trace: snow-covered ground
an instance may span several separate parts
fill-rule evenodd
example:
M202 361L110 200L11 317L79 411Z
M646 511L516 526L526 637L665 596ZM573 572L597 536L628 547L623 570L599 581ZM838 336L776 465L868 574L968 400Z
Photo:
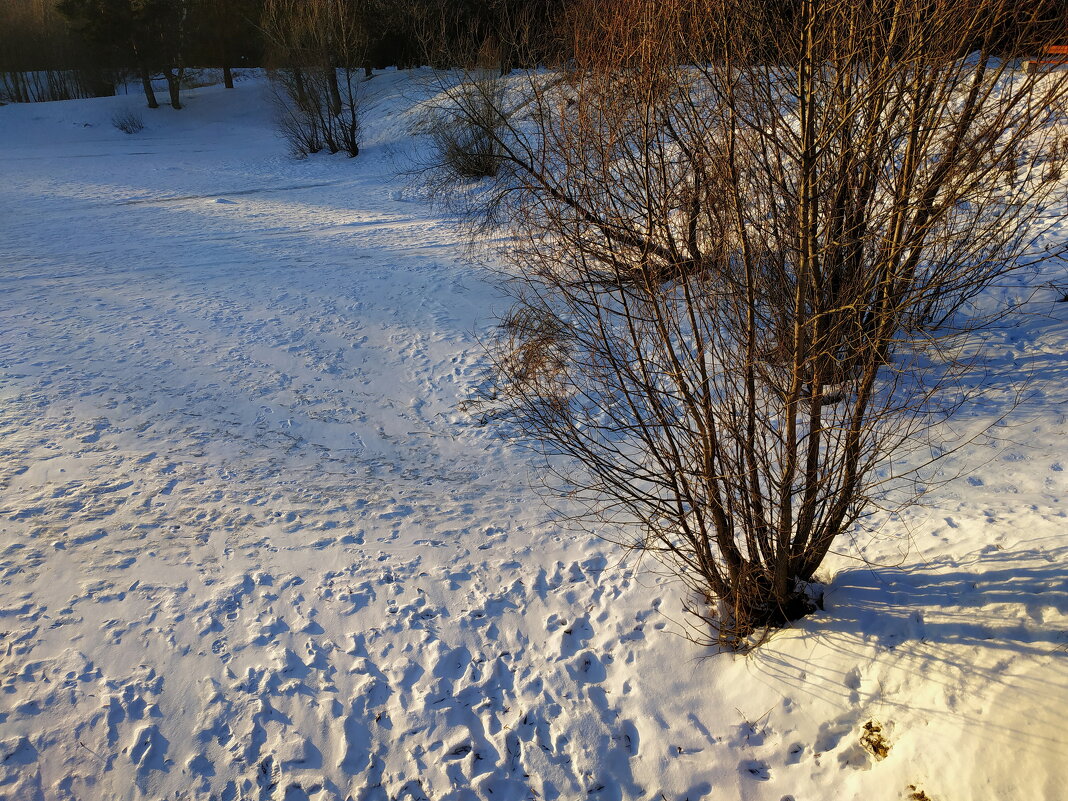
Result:
M115 111L140 105L137 97L0 107L0 799L38 799L612 799L820 801L831 799L1055 799L1068 788L1068 537L1065 530L1068 307L1041 293L1035 316L990 338L998 364L1038 379L995 446L976 444L948 466L969 472L914 511L858 542L871 566L844 552L828 564L827 608L747 656L713 653L679 637L680 588L590 535L555 524L534 489L534 461L457 408L481 374L479 340L504 302L487 274L467 262L456 225L413 197L396 173L421 85L410 75L389 71L373 78L362 155L292 160L273 131L261 81L190 91L184 111L143 111L147 130L129 137L109 124ZM881 761L862 746L866 723L890 745ZM998 416L998 394L970 414L973 422Z

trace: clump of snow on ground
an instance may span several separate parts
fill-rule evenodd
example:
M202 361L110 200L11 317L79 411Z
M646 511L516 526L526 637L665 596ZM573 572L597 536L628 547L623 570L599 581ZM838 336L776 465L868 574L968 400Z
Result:
M144 132L124 135L109 123L116 112L140 104L135 96L0 108L0 723L0 797L7 799L690 799L1053 799L1068 783L1068 595L1065 534L1068 305L1039 300L1020 326L990 335L990 351L1016 378L1032 372L1038 379L995 445L975 444L946 466L967 473L917 509L850 543L827 566L826 608L746 656L715 653L678 637L683 598L677 585L595 538L553 523L535 490L534 461L457 408L482 375L480 340L505 302L488 276L467 262L456 225L413 197L396 174L428 75L389 71L370 80L362 155L291 159L274 130L263 80L189 91L186 110L143 110ZM997 395L965 413L979 424L1004 412Z

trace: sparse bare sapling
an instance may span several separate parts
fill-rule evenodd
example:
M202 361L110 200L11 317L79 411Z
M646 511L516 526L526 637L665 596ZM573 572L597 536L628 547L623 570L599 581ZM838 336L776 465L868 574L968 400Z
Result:
M1000 311L987 304L982 291L1007 274L1048 256L1041 235L1064 214L1065 72L1026 76L1014 60L1066 31L1061 4L999 0L804 0L780 5L746 0L586 0L574 10L567 32L576 52L562 68L527 76L521 113L495 116L500 126L483 128L501 155L484 219L509 228L517 301L496 344L496 382L485 403L522 436L541 445L565 491L614 524L620 541L653 554L673 568L695 593L691 611L731 644L809 611L805 590L836 540L901 487L898 467L913 448L930 448L926 434L969 398L960 379L969 368L967 344Z
M358 155L360 138L360 81L369 43L363 17L364 4L333 0L268 0L265 5L263 26L268 46L271 68L269 73L276 90L281 132L297 155L304 156L325 148L334 153L344 150L351 156Z

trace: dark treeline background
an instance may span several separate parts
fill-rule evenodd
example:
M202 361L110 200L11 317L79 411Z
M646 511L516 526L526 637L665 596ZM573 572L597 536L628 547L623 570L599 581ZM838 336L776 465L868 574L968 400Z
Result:
M391 66L407 68L425 64L440 68L475 66L508 70L568 60L573 56L568 14L579 8L584 15L609 10L613 0L582 2L575 0L0 0L0 102L26 102L109 95L127 81L141 82L149 107L158 106L151 81L165 78L173 108L181 108L180 92L187 68L222 68L226 85L232 87L232 68L254 66L282 69L325 66L370 71ZM780 35L793 28L802 0L767 0L761 32L753 31L765 46L754 49L765 59L789 58L790 37ZM1029 0L1020 4L1021 20L1049 13L1064 0ZM714 4L717 0L695 0L694 9Z
M547 60L559 39L549 35L567 0L252 0L0 0L0 102L26 102L110 95L126 81L141 82L149 107L158 106L151 81L165 78L172 106L180 109L180 88L188 68L222 68L227 86L232 86L232 69L251 66L292 67L308 55L307 48L293 45L311 25L328 24L329 62L357 61L366 72L391 66L407 68L425 64L441 67L478 65L508 70Z

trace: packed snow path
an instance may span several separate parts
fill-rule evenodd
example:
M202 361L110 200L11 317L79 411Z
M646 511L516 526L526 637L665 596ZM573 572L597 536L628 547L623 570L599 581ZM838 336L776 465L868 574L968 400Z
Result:
M702 799L885 799L1054 798L1068 779L1068 742L1061 719L1068 694L1068 608L1063 468L1066 314L1034 324L1022 341L998 340L1008 356L1041 364L1056 386L1031 406L1021 446L1000 451L932 508L901 522L914 539L876 540L865 553L888 566L869 569L843 558L827 596L828 608L748 658L712 654L677 637L680 590L597 540L554 525L531 485L532 462L457 408L481 373L479 339L502 302L485 275L464 262L455 226L404 194L388 145L406 142L416 81L392 72L373 80L367 146L359 158L290 159L272 131L261 84L190 92L187 111L145 111L146 132L125 137L108 121L135 97L0 108L0 641L0 799ZM891 749L881 761L862 744L869 721L880 727Z

